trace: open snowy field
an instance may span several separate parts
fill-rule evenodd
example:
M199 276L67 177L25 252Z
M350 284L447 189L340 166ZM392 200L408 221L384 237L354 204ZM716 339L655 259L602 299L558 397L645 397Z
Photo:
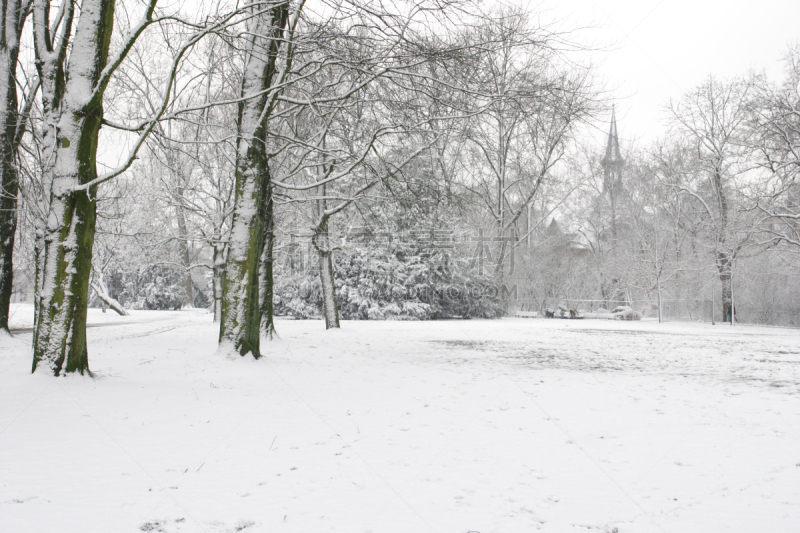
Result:
M262 360L229 360L215 356L217 329L205 311L134 312L130 318L90 311L90 364L96 378L30 376L30 306L14 309L15 338L0 338L0 532L112 533L159 532L527 532L800 532L800 331L737 326L635 322L503 319L498 321L344 322L342 330L326 332L318 321L278 321L279 340L265 344Z

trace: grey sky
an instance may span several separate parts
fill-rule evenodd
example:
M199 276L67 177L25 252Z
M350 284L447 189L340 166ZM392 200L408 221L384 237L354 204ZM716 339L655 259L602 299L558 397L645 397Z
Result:
M695 0L545 0L540 3L524 0L507 2L544 10L546 18L559 18L564 26L594 26L581 32L582 39L609 48L592 54L601 75L616 98L617 115L621 138L627 141L637 139L637 144L655 139L663 132L664 104L699 83L711 72L723 78L745 73L750 69L765 69L774 79L782 76L782 59L790 42L800 42L800 2L785 0L762 0L758 2Z

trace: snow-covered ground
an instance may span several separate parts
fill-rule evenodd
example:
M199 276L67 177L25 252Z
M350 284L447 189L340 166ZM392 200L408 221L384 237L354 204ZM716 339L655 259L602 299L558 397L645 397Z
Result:
M326 332L318 321L277 321L281 339L266 344L262 360L228 360L215 355L217 330L206 312L134 312L130 318L90 311L89 329L91 378L30 375L29 331L0 340L0 532L167 532L527 532L800 532L800 332L796 330L667 323L506 319L497 321L345 322L341 331ZM13 320L16 328L30 327L30 307L17 306Z

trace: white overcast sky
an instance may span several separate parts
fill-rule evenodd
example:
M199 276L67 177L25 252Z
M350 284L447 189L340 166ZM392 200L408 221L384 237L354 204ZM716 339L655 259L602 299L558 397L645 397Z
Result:
M745 73L750 69L766 70L774 79L783 75L781 60L789 44L800 41L800 1L778 0L743 1L683 0L507 0L507 2L543 12L546 18L560 18L562 26L593 26L591 30L581 31L583 40L608 48L592 54L600 74L616 99L617 116L621 140L640 144L654 139L663 132L664 105L671 98L676 98L700 82L711 72L723 78Z

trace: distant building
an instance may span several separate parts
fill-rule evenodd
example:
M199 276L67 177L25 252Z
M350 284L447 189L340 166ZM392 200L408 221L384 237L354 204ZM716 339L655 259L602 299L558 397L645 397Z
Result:
M607 194L612 194L620 189L621 185L622 170L626 162L621 155L615 114L615 110L612 106L612 115L605 157L600 161L604 171L604 188L603 192Z
M624 190L622 180L622 172L626 161L622 158L619 143L618 133L614 108L612 106L612 115L605 157L600 161L603 169L603 201L609 210L609 218L612 241L616 244L618 233L618 225L620 201Z

